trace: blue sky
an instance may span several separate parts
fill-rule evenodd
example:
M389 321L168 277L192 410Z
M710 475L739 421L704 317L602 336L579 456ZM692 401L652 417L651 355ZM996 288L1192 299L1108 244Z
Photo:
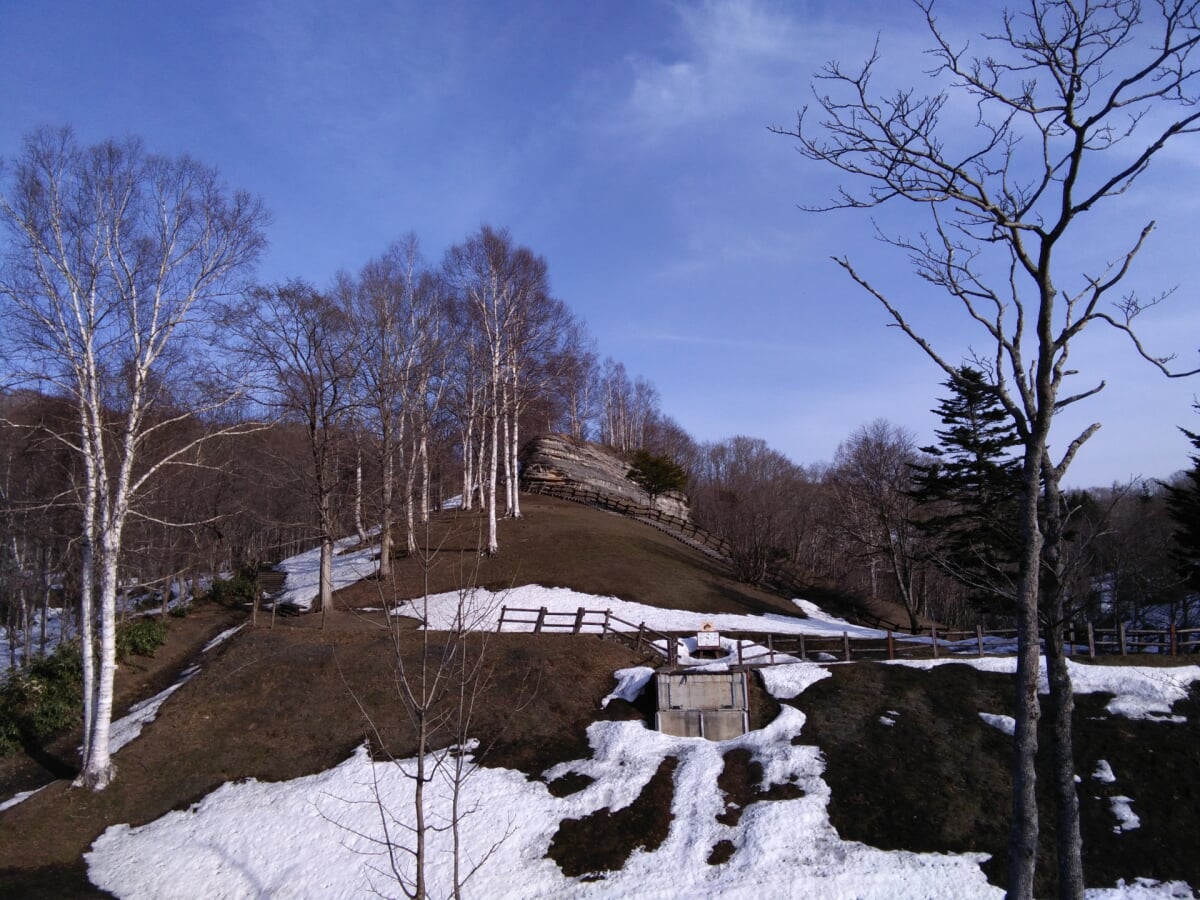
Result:
M884 77L897 83L922 79L923 24L903 2L733 2L333 2L329 0L213 0L204 4L0 0L0 155L13 156L23 135L38 124L71 124L85 142L133 132L157 152L188 153L217 168L231 185L262 195L274 219L259 277L267 282L298 276L325 286L340 267L353 271L409 230L418 234L431 261L485 222L505 227L549 262L553 290L587 323L601 350L657 385L664 409L701 441L744 433L763 438L801 464L828 461L853 428L880 416L910 428L921 442L932 441L941 376L829 258L846 253L920 319L950 357L959 359L979 337L946 300L913 280L904 259L873 241L869 216L856 213L811 214L797 205L825 200L836 183L766 127L793 124L815 71L831 57L857 63L880 35ZM1187 465L1188 443L1175 426L1200 427L1190 407L1200 380L1167 381L1129 353L1115 336L1096 331L1073 354L1081 385L1104 377L1109 387L1061 423L1059 443L1088 421L1104 423L1073 466L1070 484L1101 485L1139 475L1159 478ZM1200 342L1200 265L1196 250L1198 140L1173 148L1132 195L1113 207L1118 225L1136 229L1153 217L1160 225L1129 283L1148 293L1179 286L1174 297L1144 320L1149 345L1195 366ZM946 3L942 16L965 39L996 20L986 4ZM1097 220L1095 241L1126 233ZM904 223L899 207L884 221Z

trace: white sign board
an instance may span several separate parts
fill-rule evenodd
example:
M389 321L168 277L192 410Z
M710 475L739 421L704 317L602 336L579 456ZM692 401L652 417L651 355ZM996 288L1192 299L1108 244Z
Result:
M696 634L696 646L698 650L711 649L720 649L720 633L716 631L701 631Z

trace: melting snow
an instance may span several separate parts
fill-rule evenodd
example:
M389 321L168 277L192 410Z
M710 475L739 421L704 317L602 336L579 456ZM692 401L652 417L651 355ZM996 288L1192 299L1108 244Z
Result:
M1187 697L1190 684L1200 680L1200 666L1182 666L1169 668L1091 665L1067 661L1075 694L1106 693L1115 695L1105 708L1111 713L1133 719L1147 719L1160 722L1180 723L1186 721L1184 717L1170 715L1173 704ZM898 660L887 663L925 669L944 664L965 664L982 671L1013 675L1016 670L1016 658L993 658L922 660ZM1039 692L1048 693L1045 666L1041 665Z
M461 822L465 854L480 864L466 895L485 897L672 897L694 895L757 898L809 895L829 898L1001 896L1001 890L987 884L979 867L985 854L927 854L881 850L842 840L829 822L822 759L818 748L791 743L806 721L800 711L785 706L778 718L762 730L722 743L663 735L635 722L597 722L587 730L593 756L555 766L544 774L548 781L575 772L595 779L586 789L563 799L551 796L543 783L529 781L517 771L469 767L461 807L474 811ZM173 812L142 827L114 826L102 834L86 857L93 882L124 897L251 896L357 897L371 891L396 893L381 840L381 815L403 817L412 804L411 761L374 763L362 749L341 765L318 775L274 785L251 781L223 786L186 812ZM618 810L633 802L667 756L677 757L672 825L664 843L656 852L635 851L623 869L588 883L565 876L545 854L560 821L603 809ZM726 752L743 746L762 764L766 783L795 783L804 793L798 799L751 804L735 827L718 823L723 798L714 788ZM428 872L433 894L451 891L449 832L433 831ZM428 788L433 822L446 823L450 793L445 779L434 778ZM714 843L730 839L737 849L730 861L713 867L705 862ZM809 666L783 679L788 691L817 679ZM411 871L408 856L398 855L402 870Z
M1014 735L1015 731L1015 721L1012 717L1005 715L1000 715L981 712L978 714L984 722L992 727L997 729L1008 735Z
M202 649L201 653L206 653L226 640L246 626L246 622L241 625L235 626L222 632L209 641Z
M1126 796L1112 796L1110 800L1112 811L1119 823L1113 827L1114 834L1140 828L1140 819L1132 809L1132 799Z
M606 708L610 701L614 699L620 699L631 703L635 701L654 675L655 669L648 667L633 667L617 670L614 674L618 681L616 689L601 700L601 708Z

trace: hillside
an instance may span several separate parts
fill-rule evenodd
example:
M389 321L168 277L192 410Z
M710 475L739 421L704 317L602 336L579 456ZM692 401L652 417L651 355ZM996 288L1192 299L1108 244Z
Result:
M275 628L242 628L206 652L200 648L244 619L243 612L208 606L171 625L171 638L154 660L122 667L120 702L125 706L170 684L192 662L201 669L169 698L141 736L118 753L119 780L101 795L71 790L61 780L0 815L0 896L102 896L88 884L83 855L110 825L148 823L200 801L222 784L250 778L274 782L325 772L344 763L367 738L377 759L412 755L414 734L395 693L391 635L377 609L382 594L404 598L475 583L496 587L534 583L702 613L796 613L790 601L735 584L715 563L643 525L563 501L526 497L527 518L502 524L502 555L476 562L477 517L442 513L429 532L438 552L427 566L403 560L395 587L366 582L341 590L323 631L317 616L278 619ZM756 684L752 703L755 728L773 727L755 739L723 750L720 745L655 744L657 757L623 819L613 799L608 819L589 818L584 839L574 839L564 819L553 842L557 871L616 878L634 845L663 847L665 867L679 862L665 853L686 838L672 831L676 792L696 787L703 758L717 762L707 790L745 812L745 823L720 826L729 836L748 836L768 805L781 817L790 803L811 810L828 784L828 817L841 839L886 850L992 853L983 870L994 885L1002 875L1007 797L1007 737L979 716L1009 709L1008 676L955 664L931 670L860 663L833 667L796 697L775 699ZM1182 721L1156 722L1111 714L1104 693L1084 694L1078 701L1078 772L1088 777L1103 759L1118 776L1115 785L1087 777L1083 800L1088 884L1099 887L1142 877L1200 885L1194 776L1200 759L1200 700L1195 685L1171 710ZM470 732L484 740L478 760L498 777L512 769L538 780L556 763L602 775L590 726L600 720L648 720L647 701L599 703L614 688L613 671L657 660L595 637L500 634L471 640L494 674L476 705ZM0 764L0 800L66 773L74 741L70 735L44 752ZM1114 831L1112 796L1132 796L1141 828ZM728 865L710 861L714 872L733 873L757 852L747 838L740 848L726 837ZM786 756L825 761L811 774L778 780L777 761ZM410 620L400 638L409 663L418 636ZM300 850L282 843L269 850L284 861ZM1052 815L1045 810L1044 853L1052 846ZM654 865L651 852L635 856L640 866ZM799 718L778 715L790 706L804 715Z

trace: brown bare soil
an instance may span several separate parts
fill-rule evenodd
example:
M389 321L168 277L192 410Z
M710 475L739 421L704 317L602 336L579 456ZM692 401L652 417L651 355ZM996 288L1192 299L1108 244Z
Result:
M378 581L339 591L326 621L313 614L244 630L208 653L199 650L214 635L245 618L243 613L206 605L183 620L170 619L169 642L151 659L134 659L118 673L118 712L173 683L190 661L203 670L174 694L139 738L118 753L116 783L100 794L69 788L78 736L68 735L29 756L0 760L0 799L58 778L37 795L0 815L0 897L102 897L87 881L82 855L105 828L116 823L144 824L173 809L185 808L224 782L245 778L280 780L317 772L340 762L366 739L377 754L411 754L414 734L393 686L394 637L382 618ZM793 702L809 717L800 740L820 746L826 759L833 822L844 837L886 848L993 852L987 871L997 883L1003 876L1008 801L1008 737L981 722L977 712L1007 713L1010 680L957 665L926 672L860 662L830 667L834 677L816 684ZM788 600L735 583L714 563L647 526L561 500L523 497L527 518L501 523L501 555L479 560L477 515L439 515L429 533L439 551L428 565L397 559L397 575L384 592L405 598L479 582L493 587L529 583L563 586L667 607L736 612L789 610ZM1088 885L1100 886L1139 876L1200 882L1200 858L1191 847L1200 828L1195 772L1200 771L1200 700L1194 695L1176 708L1187 724L1134 723L1102 712L1105 698L1080 697L1076 715ZM652 718L653 699L597 705L613 686L614 669L656 661L595 637L502 634L471 639L491 674L471 730L486 739L483 764L511 766L534 778L556 763L589 755L585 728L599 718ZM572 871L599 873L621 864L615 858L670 825L671 777L661 774L640 801L637 827L613 822L604 846L560 838ZM729 753L719 787L736 807L785 795L790 786L764 786L751 758ZM1114 835L1108 796L1131 795L1143 828ZM753 680L751 727L769 723L780 707ZM1108 759L1119 781L1106 786L1088 777L1099 759ZM411 622L398 638L410 663L421 642ZM1043 863L1053 842L1053 812L1043 814ZM715 865L738 850L722 841L709 858ZM586 785L561 778L551 790L568 794ZM1043 875L1038 894L1052 894L1052 883ZM893 710L893 727L878 721Z
M991 882L1004 885L1009 816L1011 738L983 722L978 712L1012 715L1012 681L1009 677L981 672L967 666L947 665L928 671L871 663L830 666L833 677L817 683L791 702L808 715L800 741L820 747L827 761L825 779L833 791L829 815L842 837L882 848L921 851L983 851L994 856L984 868ZM1141 876L1200 884L1200 859L1194 847L1200 821L1196 772L1200 770L1200 700L1194 687L1191 696L1173 710L1188 720L1178 724L1132 721L1104 711L1109 695L1077 695L1075 718L1076 769L1079 774L1086 884L1106 887ZM1042 789L1037 896L1054 896L1054 812L1049 790ZM1122 794L1132 797L1142 828L1117 834L1108 797ZM1100 759L1110 762L1118 782L1106 785L1091 777ZM1049 785L1049 772L1044 766L1038 780ZM1043 730L1041 747L1049 748L1049 735Z
M652 853L666 839L673 816L671 809L674 795L673 775L678 763L676 757L666 757L633 803L615 812L605 808L581 818L563 820L550 845L547 856L555 861L567 876L583 876L585 881L603 880L605 872L621 869L633 851L640 848Z

